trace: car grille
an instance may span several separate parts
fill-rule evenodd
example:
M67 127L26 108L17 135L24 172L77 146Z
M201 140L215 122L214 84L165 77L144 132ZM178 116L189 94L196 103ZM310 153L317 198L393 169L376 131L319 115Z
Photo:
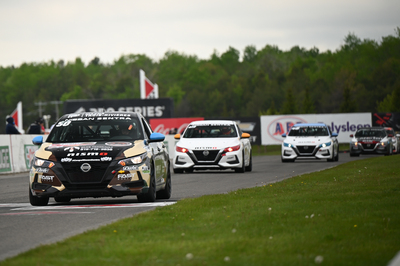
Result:
M297 146L297 148L300 154L301 153L309 153L307 154L313 153L313 152L315 148L315 146Z
M366 143L362 143L362 147L367 150L370 149L370 150L374 149L376 144L371 143L367 143L366 145Z
M109 165L109 163L90 163L91 167L91 168L87 173L83 172L80 168L82 164L83 163L67 163L62 165L65 171L68 176L71 183L96 183L101 182L105 173L105 172Z
M194 154L198 162L199 161L215 161L216 158L219 152L219 150L202 150L200 151L193 151ZM208 152L207 156L203 153L206 151Z

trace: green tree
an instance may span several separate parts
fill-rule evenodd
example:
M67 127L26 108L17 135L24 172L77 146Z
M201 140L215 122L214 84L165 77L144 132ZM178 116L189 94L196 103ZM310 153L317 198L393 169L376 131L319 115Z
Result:
M287 92L286 90L286 97L282 107L281 114L296 114L298 113L296 104L294 96L291 88L288 88Z

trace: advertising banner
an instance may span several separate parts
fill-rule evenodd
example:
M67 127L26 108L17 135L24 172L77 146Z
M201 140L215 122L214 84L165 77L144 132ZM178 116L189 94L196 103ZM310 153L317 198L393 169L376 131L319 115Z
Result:
M372 127L371 113L342 113L340 114L310 114L288 115L283 115L261 116L261 131L262 145L272 145L281 144L283 140L281 135L288 132L292 126L298 123L324 123L328 125L332 132L338 133L338 141L341 143L345 143L350 141L350 134L354 134L359 127Z
M10 153L9 146L0 146L0 172L7 172L11 171Z
M69 100L64 102L64 114L72 113L93 112L110 112L117 111L138 112L148 119L153 118L169 118L173 116L173 98L160 98L158 99L132 99L110 100Z
M154 132L156 132L164 134L164 135L182 133L191 122L200 120L204 120L204 118L202 117L196 117L192 118L173 118L157 119L157 118L149 120L150 125Z
M373 126L388 127L392 127L394 131L398 132L399 130L400 132L400 113L373 113L372 116L372 120Z

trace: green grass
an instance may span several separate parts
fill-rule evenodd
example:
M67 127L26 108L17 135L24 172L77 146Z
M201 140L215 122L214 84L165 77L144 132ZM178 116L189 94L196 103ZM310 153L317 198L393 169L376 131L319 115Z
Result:
M317 265L387 265L400 249L400 179L399 156L383 156L350 162L324 171L299 176L277 183L231 192L227 194L203 196L198 198L184 199L173 205L155 209L85 233L55 244L42 246L13 258L2 261L1 265L183 265Z

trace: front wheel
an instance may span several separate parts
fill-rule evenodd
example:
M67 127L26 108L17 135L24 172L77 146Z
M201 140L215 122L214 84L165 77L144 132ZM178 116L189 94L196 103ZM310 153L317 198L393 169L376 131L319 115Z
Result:
M30 204L33 206L47 206L47 205L49 201L49 197L43 197L39 198L39 197L33 195L31 190L29 187L29 196Z
M142 193L137 195L137 198L139 202L154 202L156 199L156 187L155 178L154 167L152 164L150 172L150 181L148 185L148 189L146 193Z
M169 165L168 168L166 180L165 188L157 192L156 195L157 199L168 199L171 197L172 191L172 186L170 170Z
M251 172L252 170L252 154L250 153L249 165L245 167L245 171Z
M245 158L243 153L242 158L242 166L239 168L235 169L235 172L240 173L244 173L245 171Z

